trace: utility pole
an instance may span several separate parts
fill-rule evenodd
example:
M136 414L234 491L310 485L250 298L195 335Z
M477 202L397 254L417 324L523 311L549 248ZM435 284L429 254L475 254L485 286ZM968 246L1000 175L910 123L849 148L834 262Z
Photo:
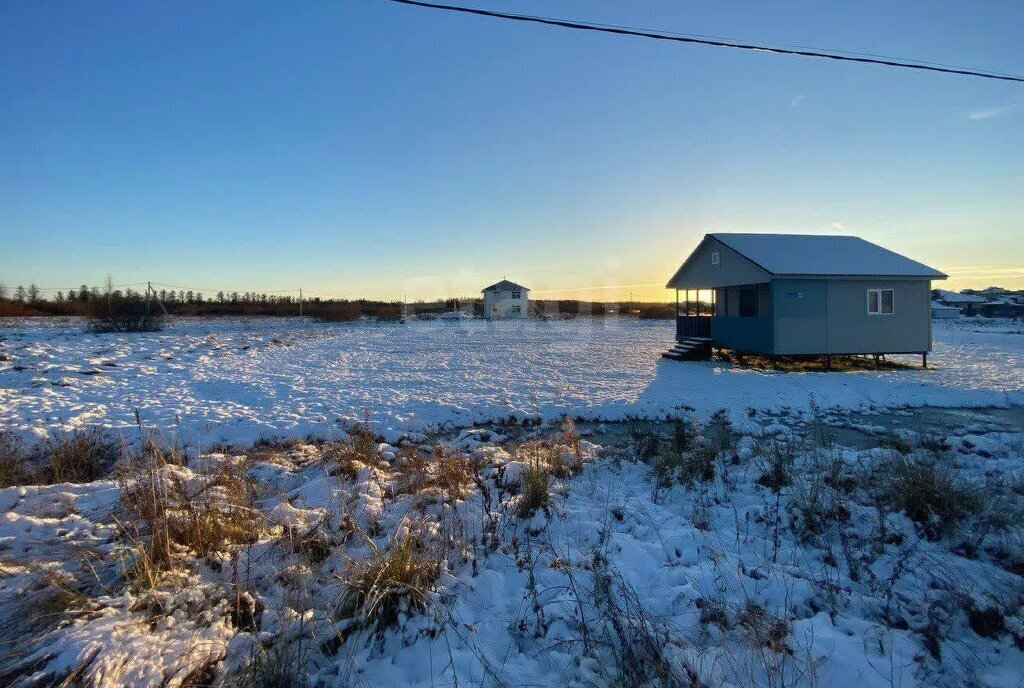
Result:
M302 317L303 313L303 292L301 288L299 290L299 316Z
M147 282L147 305L150 292L152 294L152 298L159 304L164 315L165 316L170 316L163 302L160 298L155 289L152 289L151 282ZM147 311L148 313L148 306Z

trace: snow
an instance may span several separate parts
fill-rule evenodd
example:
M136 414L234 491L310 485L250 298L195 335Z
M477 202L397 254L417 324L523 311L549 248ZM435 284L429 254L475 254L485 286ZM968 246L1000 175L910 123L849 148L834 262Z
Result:
M673 342L672 326L666 322L610 318L568 321L360 323L325 326L298 319L236 320L177 320L161 333L133 335L91 334L79 322L40 320L7 321L0 329L0 427L34 438L62 430L101 425L130 436L137 431L137 422L178 435L191 446L247 442L273 437L336 437L341 423L368 417L386 438L508 418L572 416L607 420L665 417L689 408L705 415L723 407L739 414L747 407L771 409L806 407L812 396L822 405L861 410L889 406L1001 406L1024 403L1024 339L1018 322L980 319L935 322L931 370L873 370L850 373L797 373L756 370L715 362L674 362L658 357Z
M763 267L772 275L857 275L923 277L943 280L947 275L918 262L855 236L735 233L716 233L708 235Z
M652 640L665 667L693 669L701 685L735 687L776 685L898 687L1019 686L1024 666L1021 576L998 564L994 552L1022 557L1019 521L1004 532L969 531L941 540L924 539L902 512L879 512L867 494L833 492L824 482L816 488L843 502L846 512L811 532L800 531L797 509L817 460L838 461L843 475L865 470L877 457L873 450L839 446L824 454L812 448L797 455L797 480L778 494L758 484L760 442L746 434L738 439L736 455L721 453L712 479L653 490L652 467L623 448L581 441L582 470L555 483L552 509L522 520L514 517L515 447L481 444L472 450L486 494L472 484L464 500L447 500L436 494L405 494L391 465L363 466L355 477L335 476L317 446L303 445L248 456L248 473L257 483L255 507L269 525L256 542L218 558L194 559L150 592L132 591L116 579L125 543L117 534L125 514L114 511L120 484L113 482L0 489L6 507L0 517L0 642L41 595L40 571L71 580L105 579L92 598L33 631L0 659L0 673L12 686L55 685L72 669L82 685L109 688L196 685L205 668L224 685L254 685L231 681L260 652L278 651L301 667L311 686L618 685L616 648L638 652L650 669ZM445 560L427 611L405 610L394 626L378 632L337 611L346 567L415 524L464 538ZM954 430L946 438L963 479L1013 498L1012 481L1019 478L1024 432L979 433ZM747 415L747 428L757 436L800 433L798 415ZM187 467L167 467L183 480L195 481L237 458L217 453L194 457ZM971 628L967 610L996 604L1003 612L1006 631L982 634ZM325 537L325 558L312 558L295 546L295 534ZM240 628L233 613L240 590L257 611L246 628ZM983 553L954 553L954 544L987 539ZM494 518L496 542L486 546L483 525ZM781 624L773 642L765 633L771 623ZM642 685L683 685L651 679Z
M14 320L0 329L0 426L31 438L98 424L132 437L138 424L160 427L191 446L184 464L157 468L193 495L228 466L249 477L251 538L207 554L175 549L175 564L151 590L129 585L136 518L121 497L140 475L123 470L93 483L0 488L0 681L17 688L68 682L102 688L253 685L244 674L262 652L284 666L300 666L311 687L482 685L632 685L616 672L624 653L638 653L646 667L695 676L707 686L1019 687L1024 673L1023 483L1024 334L1019 322L967 318L935 323L934 369L815 373L763 371L711 362L675 363L658 357L672 340L671 323L608 318L553 321L322 325L303 320L177 320L161 334L91 335L74 321ZM394 625L381 630L342 610L347 572L407 531L447 544L425 609L402 605ZM602 421L674 416L705 425L717 409L726 409L734 443L715 454L713 475L662 485L655 458L639 456L633 432L652 426L670 439L679 427L666 423L596 423L584 428L576 466L571 445L531 453L521 442L561 442L562 426L482 425L505 418L554 420L565 414ZM959 481L986 495L983 509L936 539L878 497L885 461L900 443L924 453L925 442L948 447L941 456ZM441 431L477 467L459 499L436 487L410 488L409 440L429 451ZM346 438L347 423L367 417L381 435L376 462L340 468L336 452L318 443L245 446L264 437ZM521 515L524 485L539 459L575 468L551 478L551 508ZM776 492L763 481L771 449L793 446L792 482ZM810 436L816 421L834 429L836 446L823 446ZM991 609L999 622L986 626L975 617ZM820 522L805 527L809 503Z

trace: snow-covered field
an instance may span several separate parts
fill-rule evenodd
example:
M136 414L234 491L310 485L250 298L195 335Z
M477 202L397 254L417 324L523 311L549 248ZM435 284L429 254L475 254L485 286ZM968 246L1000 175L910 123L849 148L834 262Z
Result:
M46 465L80 455L53 443L23 454L1 434L0 491L0 685L18 688L187 688L494 687L723 688L851 686L874 688L1024 687L1024 413L1024 339L1017 324L978 320L935 324L934 369L788 374L659 359L672 336L668 324L618 320L509 324L314 325L306 321L178 321L162 334L93 336L71 322L21 321L0 329L0 429L38 437L79 428L108 459L85 483L55 483ZM184 451L117 443L136 427L136 411L144 427L181 428ZM494 419L559 419L562 413L601 420L678 415L673 421L581 424L508 423L471 427ZM308 435L333 441L243 446L256 438ZM367 415L379 437L352 423ZM203 450L221 439L236 447ZM108 427L105 439L85 429Z
M837 374L765 372L711 363L678 363L659 358L672 341L671 323L616 319L489 324L483 322L319 325L299 320L181 320L156 335L97 335L86 332L80 322L25 320L0 324L0 427L25 434L100 425L131 434L137 414L144 425L180 429L189 443L203 446L222 441L244 443L263 437L336 435L339 419L354 420L366 414L386 436L445 425L463 426L512 415L554 417L561 414L607 419L655 416L691 406L703 415L716 409L803 407L813 394L821 405L854 408L897 405L979 406L1024 403L1024 336L1003 321L936 321L932 370L867 371Z

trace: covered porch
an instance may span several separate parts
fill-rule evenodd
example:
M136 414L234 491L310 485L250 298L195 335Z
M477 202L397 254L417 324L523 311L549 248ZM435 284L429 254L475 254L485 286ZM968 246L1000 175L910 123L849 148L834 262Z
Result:
M769 355L773 353L773 326L771 312L771 283L687 289L676 289L676 344L667 357L681 359L709 358L714 348Z

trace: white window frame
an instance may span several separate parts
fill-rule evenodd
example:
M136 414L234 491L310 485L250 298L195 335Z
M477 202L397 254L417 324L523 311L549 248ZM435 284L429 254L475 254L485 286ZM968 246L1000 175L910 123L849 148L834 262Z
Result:
M711 251L711 266L720 266L720 251Z
M514 299L520 299L521 297L521 291L517 290L511 292L511 298Z
M866 311L868 315L893 315L895 311L895 298L894 289L890 288L876 288L866 290ZM889 292L891 296L890 299L890 310L885 311L883 305L884 301L883 298L883 292ZM877 310L872 310L871 305L871 298L873 294L876 295Z

